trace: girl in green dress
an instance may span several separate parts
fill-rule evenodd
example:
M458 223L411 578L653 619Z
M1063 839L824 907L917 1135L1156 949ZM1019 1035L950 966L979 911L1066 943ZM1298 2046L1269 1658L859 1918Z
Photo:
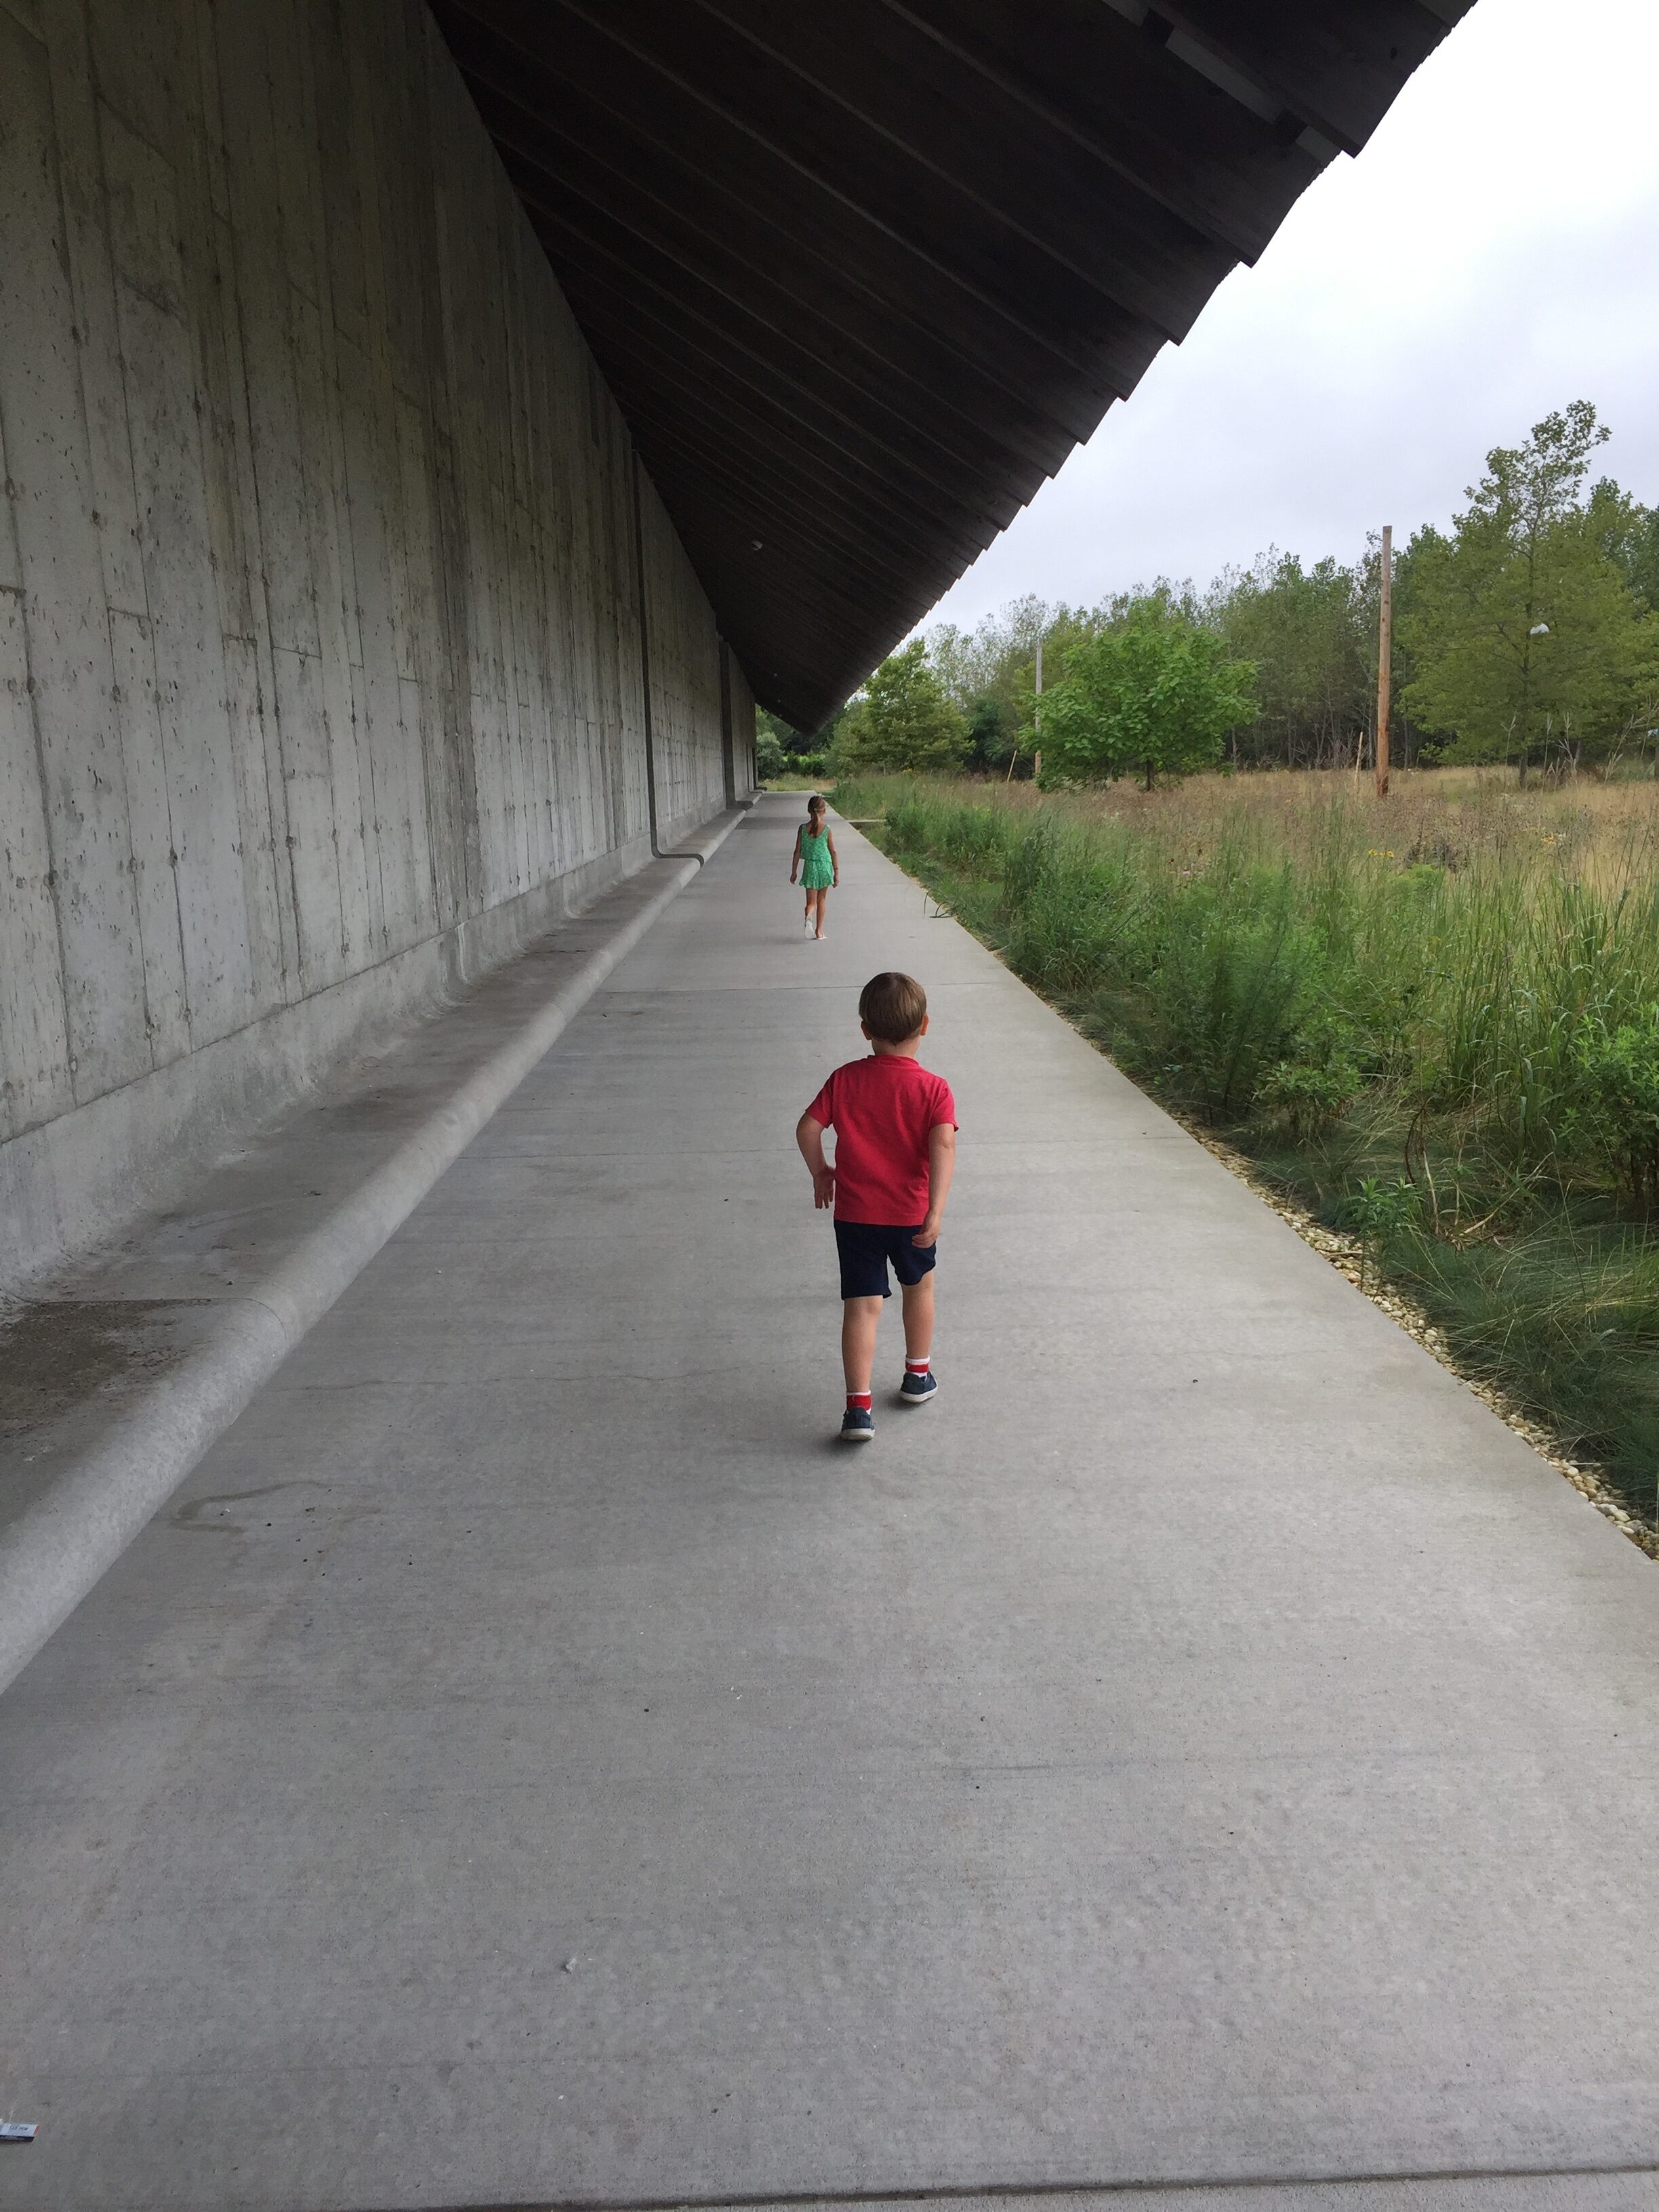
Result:
M809 799L808 821L798 830L789 878L793 885L799 872L805 897L805 933L820 940L824 937L824 910L828 890L838 884L838 861L832 835L828 827L826 801L816 794Z

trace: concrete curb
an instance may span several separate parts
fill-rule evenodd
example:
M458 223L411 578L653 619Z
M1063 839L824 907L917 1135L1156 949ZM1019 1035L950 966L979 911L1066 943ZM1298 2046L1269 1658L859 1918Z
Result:
M392 1237L476 1135L556 1042L566 1026L746 815L739 810L701 842L700 856L683 860L659 890L586 960L509 1042L481 1064L261 1285L258 1296L223 1302L210 1334L122 1420L0 1535L0 1691L4 1689L79 1603L288 1356Z

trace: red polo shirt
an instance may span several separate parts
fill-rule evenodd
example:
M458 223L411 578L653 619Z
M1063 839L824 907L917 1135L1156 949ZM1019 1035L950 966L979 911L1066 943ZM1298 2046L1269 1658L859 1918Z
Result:
M936 1126L957 1127L953 1097L946 1082L908 1054L873 1054L835 1070L806 1111L822 1127L836 1132L835 1218L846 1221L904 1227L919 1225L927 1215L928 1199L928 1146L930 1131Z

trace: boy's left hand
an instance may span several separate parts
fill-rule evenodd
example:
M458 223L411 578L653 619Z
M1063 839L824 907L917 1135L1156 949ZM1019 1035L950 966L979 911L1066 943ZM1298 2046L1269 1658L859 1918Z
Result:
M836 1177L833 1167L826 1165L814 1172L814 1188L815 1206L817 1210L830 1210L834 1204Z

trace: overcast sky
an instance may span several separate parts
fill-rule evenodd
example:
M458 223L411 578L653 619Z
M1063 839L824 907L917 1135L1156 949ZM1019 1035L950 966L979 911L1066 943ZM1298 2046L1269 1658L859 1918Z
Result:
M1421 521L1447 521L1493 444L1516 444L1540 416L1578 397L1591 399L1614 434L1600 463L1647 504L1659 500L1659 0L1480 0L1409 83L1360 157L1335 161L1298 204L1256 266L1229 276L1180 349L1167 346L1141 382L927 618L966 623L1024 592L1083 604L1160 574L1203 580L1268 547L1353 559L1369 529L1392 521L1401 541Z

